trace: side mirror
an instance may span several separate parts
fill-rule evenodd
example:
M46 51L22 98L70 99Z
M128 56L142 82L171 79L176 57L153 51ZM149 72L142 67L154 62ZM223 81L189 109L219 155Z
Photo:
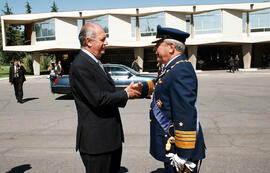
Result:
M129 71L128 74L128 78L132 77L133 76Z

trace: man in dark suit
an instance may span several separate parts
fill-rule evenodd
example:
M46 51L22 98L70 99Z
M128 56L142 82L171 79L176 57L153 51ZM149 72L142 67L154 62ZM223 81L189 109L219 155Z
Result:
M10 84L14 86L15 94L16 98L18 103L23 103L23 84L26 79L25 80L25 75L24 75L26 71L25 70L25 69L20 63L17 59L15 59L13 64L10 68L9 73L9 80Z
M69 75L71 87L77 109L78 121L76 143L76 150L79 150L83 162L87 173L117 173L120 169L122 150L122 143L124 139L123 131L118 107L125 107L128 99L139 97L141 93L142 85L132 83L124 90L116 91L114 83L109 74L105 72L100 61L101 56L105 53L105 47L107 44L106 35L103 29L99 25L92 23L88 23L83 26L80 32L79 37L81 49L72 64Z
M185 48L185 40L189 37L188 33L172 28L163 28L159 26L157 28L157 40L153 42L156 43L154 50L156 55L164 66L164 70L158 77L151 105L150 114L150 154L156 159L163 162L167 173L186 172L191 172L196 173L199 169L199 161L205 158L205 145L201 126L198 119L197 100L197 94L198 84L196 74L190 62L184 54Z

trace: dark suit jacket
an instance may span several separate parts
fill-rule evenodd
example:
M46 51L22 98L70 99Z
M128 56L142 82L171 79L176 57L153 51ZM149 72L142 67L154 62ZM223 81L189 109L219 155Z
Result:
M24 67L21 65L18 71L18 78L20 82L24 82L26 80L24 75L26 71ZM14 83L14 66L13 64L10 68L9 73L9 82Z
M122 126L118 107L124 107L128 99L127 93L124 90L116 91L114 83L110 76L102 70L100 66L90 57L84 52L80 51L71 66L69 75L71 88L75 101L78 117L78 121L76 143L76 150L90 154L98 154L112 151L119 148L124 140Z

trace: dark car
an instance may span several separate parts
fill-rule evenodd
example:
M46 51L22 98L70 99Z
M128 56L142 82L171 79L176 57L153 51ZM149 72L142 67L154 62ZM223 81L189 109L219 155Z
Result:
M142 75L138 73L132 69L124 65L118 64L103 64L104 68L111 76L114 81L116 88L117 89L121 89L127 87L133 80L135 83L140 82L144 84L145 84L149 81L153 81L155 84L156 78L156 76L144 75ZM65 94L70 94L71 92L69 77L67 76L58 77L54 76L50 76L51 89L52 93Z

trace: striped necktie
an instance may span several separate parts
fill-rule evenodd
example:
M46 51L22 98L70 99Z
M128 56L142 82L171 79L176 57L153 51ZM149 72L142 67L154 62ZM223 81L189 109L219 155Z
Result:
M102 70L105 72L103 65L99 59L98 62L98 63Z

